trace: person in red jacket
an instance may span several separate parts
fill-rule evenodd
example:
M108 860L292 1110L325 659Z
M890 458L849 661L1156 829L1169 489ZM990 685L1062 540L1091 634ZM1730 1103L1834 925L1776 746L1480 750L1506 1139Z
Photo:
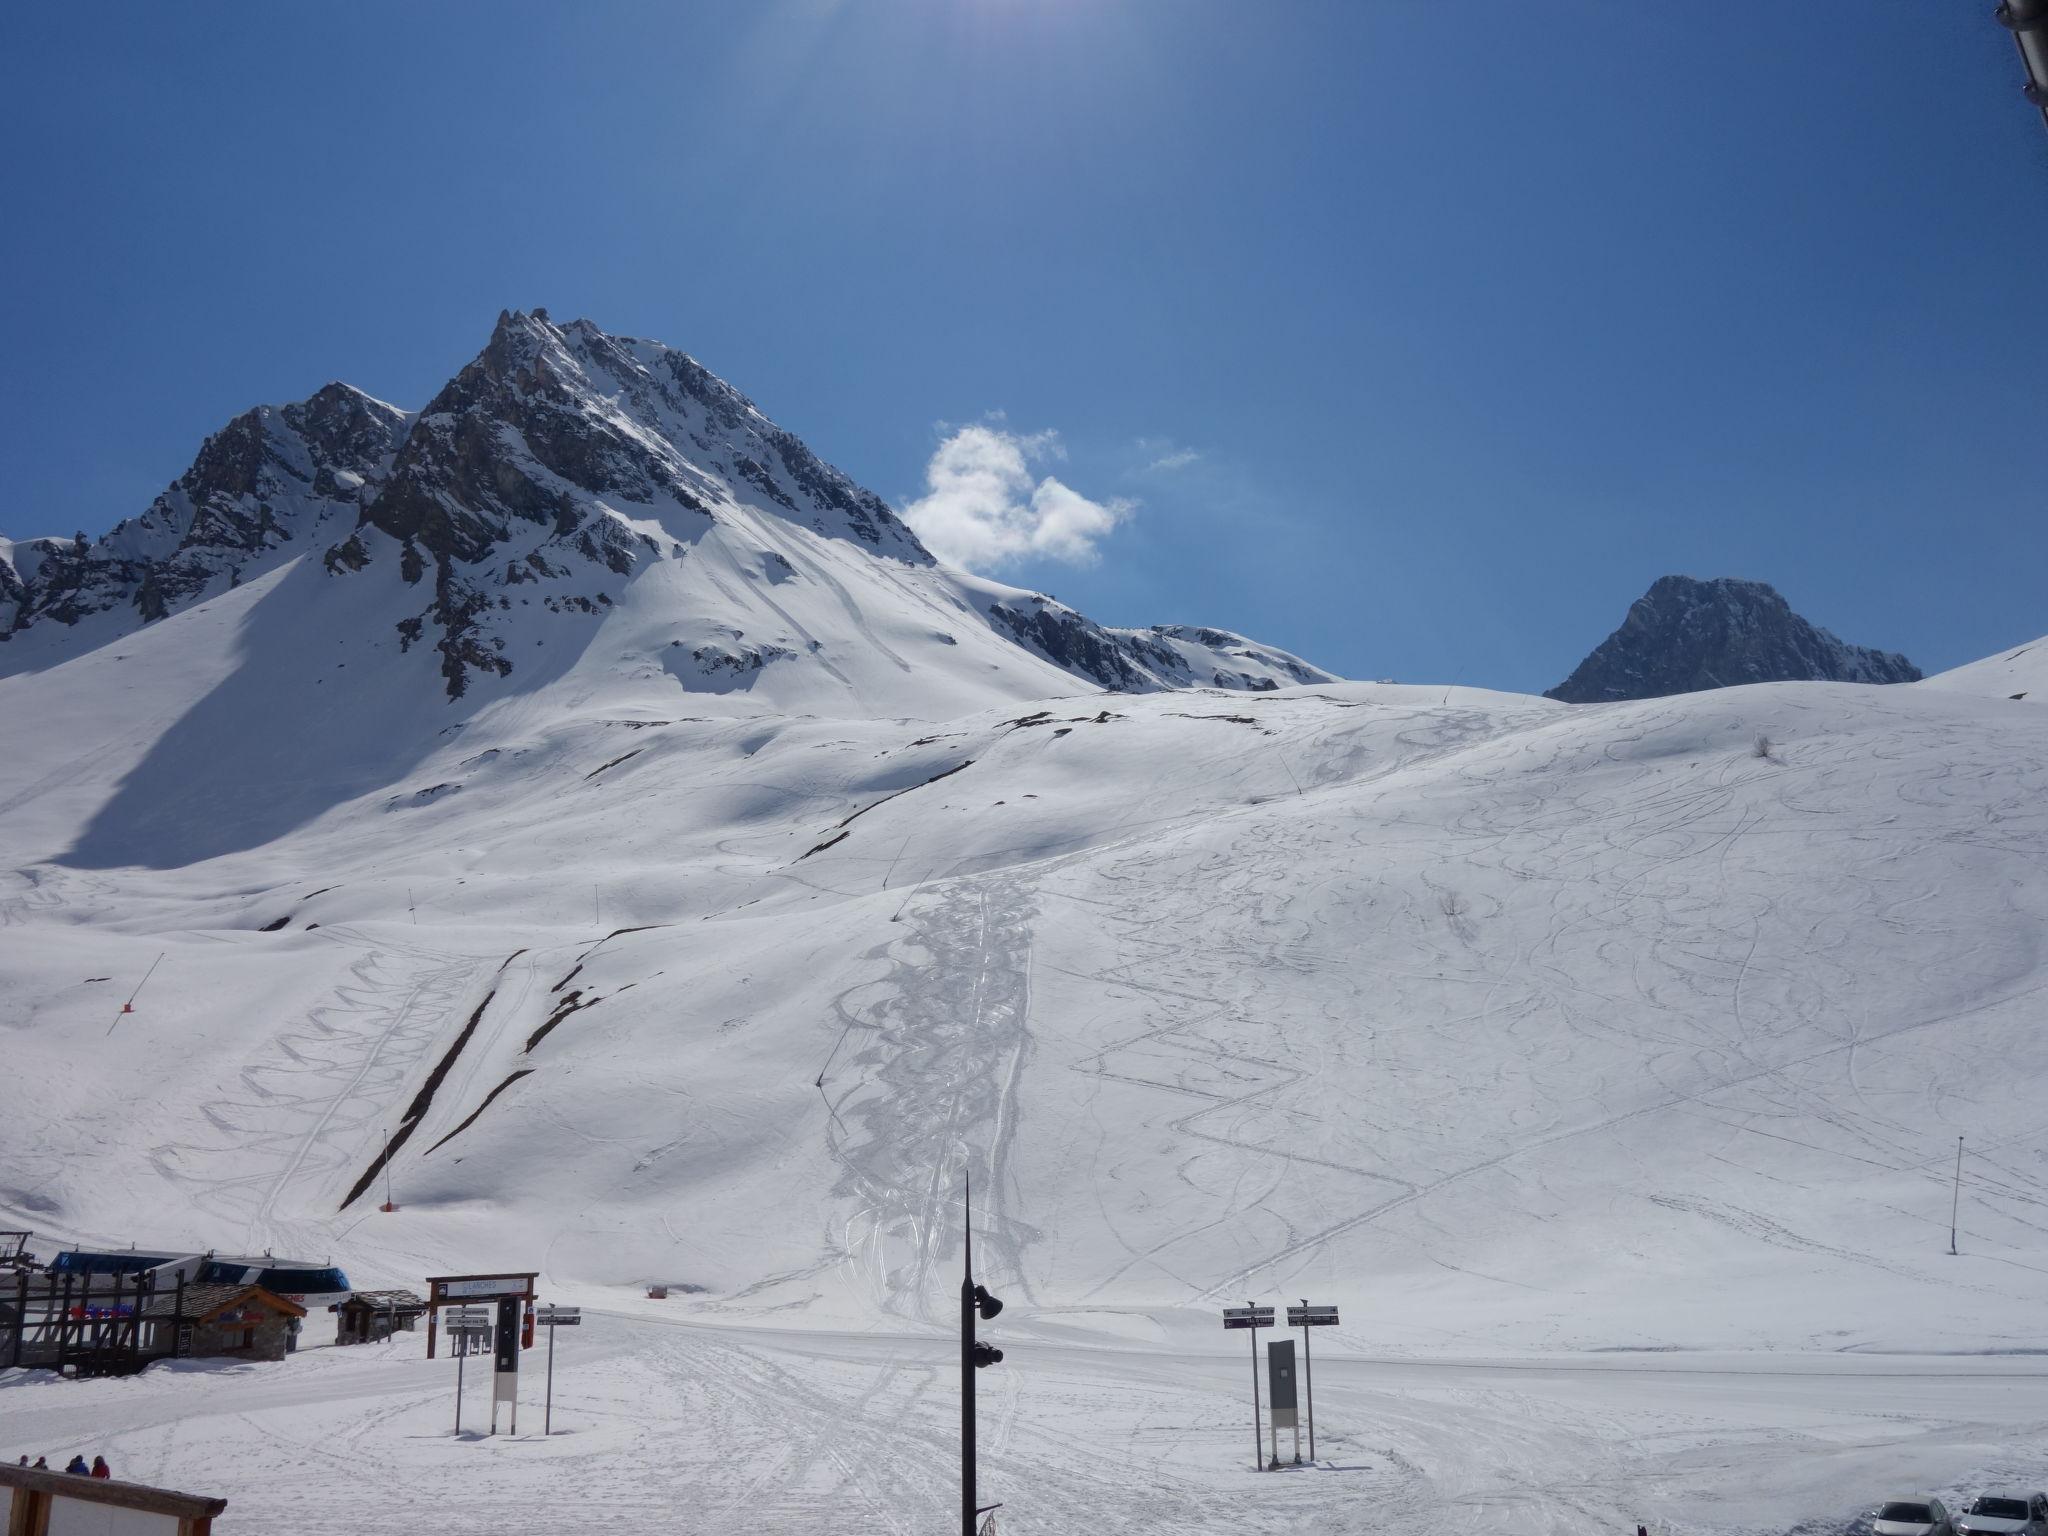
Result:
M93 1460L90 1471L90 1477L97 1479L111 1479L111 1471L103 1456L96 1455Z

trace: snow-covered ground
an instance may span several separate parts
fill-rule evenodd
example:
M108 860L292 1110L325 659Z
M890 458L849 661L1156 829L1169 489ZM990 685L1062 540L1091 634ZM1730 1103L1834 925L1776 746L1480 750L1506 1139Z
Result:
M0 1221L58 1239L163 1241L336 1259L364 1286L497 1266L541 1269L545 1295L602 1311L563 1344L556 1439L452 1440L452 1362L418 1360L419 1344L308 1352L278 1367L158 1369L127 1383L0 1378L0 1453L103 1448L126 1474L231 1497L225 1531L949 1529L960 1179L974 1173L977 1266L1011 1306L988 1331L1010 1358L984 1375L985 1487L1007 1530L1758 1530L1845 1523L1880 1496L2047 1483L2048 1379L2038 1327L2048 1213L2048 714L1970 690L1792 684L1582 709L1474 690L1345 684L1268 693L1078 694L933 721L781 711L590 653L564 673L452 707L432 688L290 684L248 626L288 568L63 665L0 681L0 792ZM1322 1470L1252 1473L1246 1354L1217 1307L1306 1296L1343 1305L1347 1325L1316 1342ZM349 1197L392 1130L397 1214ZM1967 1137L1959 1248L1947 1253L1956 1136ZM132 1016L119 1004L161 954Z
M1565 1354L1465 1360L1370 1355L1359 1329L1316 1356L1317 1460L1275 1475L1253 1469L1247 1355L1205 1319L1125 1316L1120 1339L1029 1322L1005 1329L1010 1359L982 1375L982 1493L1005 1532L1334 1532L1623 1529L1640 1520L1656 1531L1842 1529L1877 1496L1922 1491L1957 1504L1986 1487L2037 1484L2048 1380L2037 1359L1757 1354ZM347 1536L383 1531L701 1533L957 1530L957 1362L945 1340L896 1332L713 1327L679 1318L591 1314L558 1345L552 1438L542 1436L542 1358L529 1355L517 1433L488 1438L488 1357L467 1362L462 1437L453 1436L456 1363L426 1360L418 1335L371 1347L311 1349L280 1366L160 1366L138 1379L71 1384L34 1374L0 1391L0 1450L108 1455L119 1475L230 1497L220 1530Z

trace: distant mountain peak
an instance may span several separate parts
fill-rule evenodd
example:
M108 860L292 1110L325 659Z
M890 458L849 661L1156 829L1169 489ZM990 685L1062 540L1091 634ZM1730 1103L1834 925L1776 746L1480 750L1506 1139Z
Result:
M1808 680L1883 684L1917 681L1922 673L1902 655L1846 643L1798 615L1774 588L1760 581L1731 578L1703 580L1680 575L1660 576L1632 606L1622 625L1581 662L1571 676L1544 696L1566 702L1583 703L1656 697L1751 683Z

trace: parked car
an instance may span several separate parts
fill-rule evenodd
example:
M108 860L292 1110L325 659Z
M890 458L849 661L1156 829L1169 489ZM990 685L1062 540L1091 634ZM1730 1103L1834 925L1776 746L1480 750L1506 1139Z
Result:
M1874 1536L1953 1536L1954 1528L1950 1516L1939 1500L1931 1499L1888 1501L1880 1507L1872 1521Z
M2008 1493L1980 1495L1954 1523L1959 1536L2048 1536L2048 1497L2036 1492L2029 1494Z

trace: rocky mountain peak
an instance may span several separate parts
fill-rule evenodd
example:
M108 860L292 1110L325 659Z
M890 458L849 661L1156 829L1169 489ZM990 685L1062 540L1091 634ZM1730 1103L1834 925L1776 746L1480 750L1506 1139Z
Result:
M209 596L301 551L319 556L293 578L294 601L309 601L318 583L323 612L356 615L370 645L434 656L448 697L465 697L475 680L558 676L597 647L618 668L666 672L691 691L752 694L793 708L858 711L886 700L900 714L1057 694L1073 680L1119 692L1191 687L1261 690L1332 679L1296 657L1200 626L1109 629L1050 599L943 568L882 500L825 461L686 352L536 310L501 312L485 345L415 417L336 382L291 405L247 411L209 439L188 471L148 512L91 545L48 539L0 550L0 625L39 627L46 652L79 649L51 632L84 624L96 643Z
M1922 674L1904 656L1846 643L1798 615L1775 589L1763 582L1730 578L1705 580L1671 574L1660 578L1632 605L1623 623L1546 697L1573 703L1649 698L1749 683L1810 680L1883 684L1918 680Z
M204 441L190 466L137 517L123 521L98 540L54 537L19 541L3 557L9 573L0 579L0 641L19 641L33 628L47 643L11 644L0 657L19 666L70 648L55 631L83 627L97 639L109 638L239 584L283 560L346 535L387 475L409 414L342 383L330 383L300 402L245 410Z

